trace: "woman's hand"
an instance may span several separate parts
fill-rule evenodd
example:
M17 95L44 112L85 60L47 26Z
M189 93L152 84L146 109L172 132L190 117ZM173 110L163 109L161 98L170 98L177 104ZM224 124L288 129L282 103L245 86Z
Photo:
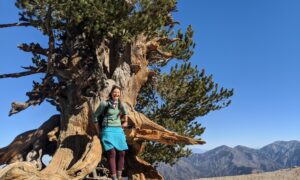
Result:
M98 122L94 123L96 130L97 134L99 135L100 134L100 130Z
M123 118L122 125L123 129L124 127L128 127L128 116L127 115L123 115L122 120Z
M128 122L126 121L125 120L122 124L122 126L123 128L128 127Z

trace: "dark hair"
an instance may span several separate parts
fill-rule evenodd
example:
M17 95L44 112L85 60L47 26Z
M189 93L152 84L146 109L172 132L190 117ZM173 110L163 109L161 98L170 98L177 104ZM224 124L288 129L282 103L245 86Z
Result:
M112 99L112 92L116 89L120 89L118 90L122 91L122 88L120 86L114 85L113 86L109 94L109 98Z

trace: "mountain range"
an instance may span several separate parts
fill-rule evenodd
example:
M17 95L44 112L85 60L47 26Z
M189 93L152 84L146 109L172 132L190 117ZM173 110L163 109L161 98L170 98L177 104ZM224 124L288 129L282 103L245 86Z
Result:
M159 164L157 168L160 173L167 179L174 180L174 179L183 180L205 177L231 176L236 175L248 174L272 171L295 166L300 166L300 141L277 141L259 149L255 149L243 146L237 146L233 148L224 145L203 153L195 153L186 158L181 158L175 165L171 166L164 164Z

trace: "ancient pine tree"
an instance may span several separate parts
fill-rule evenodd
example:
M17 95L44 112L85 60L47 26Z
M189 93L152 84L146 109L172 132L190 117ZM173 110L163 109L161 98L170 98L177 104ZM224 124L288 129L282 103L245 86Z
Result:
M33 89L25 94L29 99L23 103L13 102L9 115L17 114L30 106L38 105L45 101L54 105L59 113L51 117L36 129L25 132L19 135L6 147L0 149L0 165L6 164L6 167L0 170L0 179L83 179L94 170L102 159L102 148L92 120L93 113L101 101L106 99L112 86L116 84L122 87L122 100L127 106L129 110L129 124L131 128L125 129L126 136L129 147L126 157L125 175L131 179L164 179L144 158L152 162L158 161L173 162L176 157L185 156L189 153L182 148L187 144L200 144L205 143L198 137L204 130L197 122L193 121L196 117L205 115L210 111L219 109L226 106L231 102L227 99L232 95L232 90L220 88L212 81L212 77L208 76L187 64L173 68L169 74L161 73L160 69L173 59L181 60L187 62L193 53L194 43L192 39L193 31L190 25L184 32L176 27L179 23L172 18L172 14L176 11L176 0L16 0L15 4L19 11L19 22L12 22L8 24L0 24L0 28L19 27L31 27L40 30L48 39L48 47L43 47L37 42L23 43L18 46L21 50L32 54L32 63L21 72L0 75L0 78L18 78L39 73L43 75L42 81L33 81ZM169 149L175 152L175 156L165 156L169 159L159 157L150 158L154 151L157 146L157 152L165 152ZM51 161L46 167L40 159L46 154L53 156Z

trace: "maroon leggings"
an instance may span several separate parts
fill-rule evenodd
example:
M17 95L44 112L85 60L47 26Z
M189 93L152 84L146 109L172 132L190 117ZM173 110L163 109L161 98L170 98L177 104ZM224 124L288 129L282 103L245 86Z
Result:
M107 156L110 169L111 174L116 174L116 163L117 165L117 169L118 171L122 171L124 167L124 161L125 155L125 151L117 151L117 154L116 151L114 148L111 149L107 151ZM116 161L116 153L117 155L117 164Z

